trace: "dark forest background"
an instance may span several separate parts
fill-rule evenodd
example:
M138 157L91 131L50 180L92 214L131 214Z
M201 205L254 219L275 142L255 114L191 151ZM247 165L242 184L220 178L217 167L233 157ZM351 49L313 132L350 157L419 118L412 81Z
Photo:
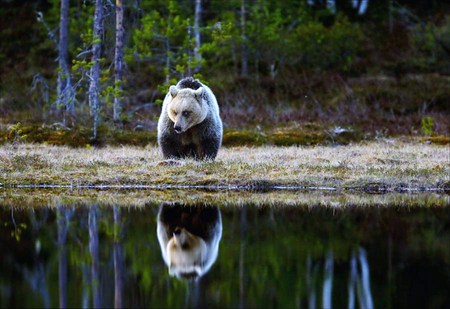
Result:
M348 141L400 135L424 136L446 142L450 132L450 5L446 1L304 0L225 0L79 1L3 1L0 8L0 129L2 141L22 140L60 144L83 145L94 142L144 144L154 141L161 103L169 85L183 77L193 75L209 85L217 95L225 127L224 144L254 144L273 143L279 145ZM117 19L121 10L123 14L123 36L118 38ZM61 3L66 3L68 16L62 16ZM122 63L118 70L117 51L122 52ZM67 27L67 37L62 36L61 27ZM98 71L97 83L93 85L96 67Z

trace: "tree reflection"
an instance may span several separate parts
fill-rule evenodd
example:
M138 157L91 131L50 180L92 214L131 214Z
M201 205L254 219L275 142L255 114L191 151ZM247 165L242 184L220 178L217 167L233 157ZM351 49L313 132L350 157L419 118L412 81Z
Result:
M123 308L123 285L124 263L123 252L122 237L123 235L121 219L121 212L119 207L116 204L113 208L114 228L114 243L113 247L114 261L114 289L115 293L114 300L114 308Z
M329 250L326 256L324 268L324 280L323 287L322 300L322 304L324 308L331 308L332 306L332 297L333 275L333 270L334 266L333 255L333 251Z
M23 275L33 291L36 291L40 296L42 300L42 306L46 308L50 307L51 298L49 290L48 271L48 266L41 250L41 240L37 237L34 243L34 251L30 255L34 260L35 264L23 269ZM48 217L46 211L42 212L40 216L36 216L36 212L29 211L30 224L16 224L14 217L14 211L11 207L11 219L17 234L13 235L18 242L22 241L20 229L23 228L25 231L29 225L31 228L32 235L39 235Z
M99 243L98 236L97 213L97 205L92 205L89 210L88 220L89 236L89 250L91 261L91 281L93 300L93 308L101 308L100 280L99 267Z
M324 276L322 282L318 282L318 273L321 267L319 261L313 262L312 258L309 256L307 260L306 275L307 299L308 308L332 308L334 303L332 295L333 287L334 265L333 250L329 250L326 254L324 259L323 270ZM370 286L370 271L366 251L362 248L358 248L351 253L348 283L348 308L354 308L357 299L359 308L374 308ZM322 285L322 302L320 306L317 306L316 291L316 287Z
M72 214L72 210L62 206L57 207L57 225L58 233L57 240L59 256L58 259L59 281L59 308L66 308L67 306L67 250L66 248L67 234L69 226L69 221Z
M126 209L116 206L101 207L97 206L70 208L61 205L52 212L49 207L38 211L14 212L14 223L10 209L0 210L0 218L4 224L0 232L0 307L144 307L284 307L323 308L334 307L363 308L408 306L416 302L427 307L432 301L443 308L449 301L445 287L449 274L444 266L448 264L448 222L444 220L446 212L439 210L435 213L409 211L410 221L398 218L398 211L376 209L374 216L368 209L361 213L329 216L326 210L271 209L246 206L221 209L205 205L187 206L172 204L163 204L156 207L132 208ZM169 240L177 237L180 244L194 237L199 253L170 253ZM422 291L409 292L419 284L412 279L416 277L434 279L425 283L432 286L432 294L416 295ZM433 241L425 246L424 235L433 235ZM192 280L177 280L172 277L187 278ZM24 228L17 238L18 227ZM366 229L368 224L377 228Z
M370 286L370 274L366 251L362 248L357 249L352 254L350 262L350 276L348 288L349 308L355 308L355 290L356 288L358 299L358 303L360 308L374 308Z
M245 237L247 225L247 209L245 205L241 208L240 217L240 239L239 262L239 308L244 308L245 300L245 270L244 266L245 254L245 243L246 237Z

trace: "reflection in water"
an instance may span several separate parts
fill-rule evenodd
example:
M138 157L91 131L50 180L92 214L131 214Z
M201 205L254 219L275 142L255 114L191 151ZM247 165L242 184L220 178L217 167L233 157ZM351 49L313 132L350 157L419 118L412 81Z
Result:
M116 204L113 208L114 230L114 243L113 247L114 261L114 308L123 308L123 282L124 270L123 247L122 240L123 234L121 220L121 210Z
M350 277L348 287L349 294L348 292L349 303L348 308L355 308L355 288L357 291L358 299L358 303L360 308L374 308L370 286L370 275L366 252L363 248L359 248L357 251L352 253L350 264ZM358 270L358 262L360 266L360 270Z
M348 289L348 308L355 308L355 298L357 298L359 308L374 308L370 286L370 272L366 252L361 246L358 250L352 250L349 270ZM318 280L318 274L321 270L321 264L318 262L314 262L308 256L306 269L307 269L305 282L307 287L308 295L308 308L332 308L333 304L332 299L334 267L334 257L333 250L329 250L324 259L323 269L324 277L322 285L322 302L320 306L317 306L316 291ZM359 264L360 270L357 269ZM355 297L355 289L357 293Z
M45 263L44 259L39 255L40 249L41 251L39 241L34 242L34 253L36 254L35 265L32 269L28 268L23 269L23 275L32 290L41 296L43 306L50 307L50 296L47 279L48 274L48 270ZM31 228L31 233L38 233L40 228L41 228L42 224L38 218L36 218L32 212L29 213L30 217L30 224L16 223L15 220L15 214L12 208L11 210L11 221L14 227L16 239L21 239L27 228Z
M450 269L448 208L416 208L406 209L384 208L347 209L340 211L321 208L259 207L214 207L162 204L139 208L91 205L84 207L37 208L31 211L0 206L0 307L172 307L243 307L362 308L449 307L447 284L450 277ZM196 278L202 280L177 280L173 277Z
M66 308L67 306L67 251L66 247L67 235L69 225L69 221L73 210L61 206L57 208L57 222L58 234L57 239L59 256L58 260L59 280L59 308Z
M217 258L219 247L219 243L222 236L222 223L220 211L218 207L198 206L187 207L176 204L167 204L163 203L160 208L157 220L157 234L163 258L169 269L169 273L173 276L194 279L198 278L207 273Z
M89 250L91 261L91 281L93 300L93 308L99 308L102 306L101 301L100 287L99 250L98 228L97 219L97 206L95 205L89 209L88 223L89 229Z
M332 293L333 271L333 253L330 249L327 254L325 261L324 270L324 281L323 286L322 303L324 308L331 308L332 306L331 299Z

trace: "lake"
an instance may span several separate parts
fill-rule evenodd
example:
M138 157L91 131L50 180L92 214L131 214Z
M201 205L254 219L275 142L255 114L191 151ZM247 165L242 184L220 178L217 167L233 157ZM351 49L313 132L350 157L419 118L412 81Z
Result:
M132 307L183 308L187 307L252 308L341 308L345 307L388 308L445 308L450 306L450 210L447 195L398 195L394 198L384 195L362 195L353 198L339 193L315 192L289 192L289 199L270 193L231 192L231 197L216 197L212 192L201 192L210 198L199 199L192 192L180 190L151 198L155 193L143 191L119 192L92 191L62 195L57 191L50 198L42 192L18 190L13 192L2 191L0 206L0 307ZM297 205L291 201L297 199L304 201ZM125 202L127 195L134 196Z

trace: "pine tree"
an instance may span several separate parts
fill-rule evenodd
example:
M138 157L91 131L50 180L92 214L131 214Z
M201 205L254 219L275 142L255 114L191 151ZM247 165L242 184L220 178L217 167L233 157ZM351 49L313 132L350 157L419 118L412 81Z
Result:
M198 71L200 69L200 65L202 57L200 51L201 42L200 27L201 18L202 10L202 1L200 0L195 0L195 4L194 25L194 29L193 27L194 33L195 46L194 49L194 57L196 61L196 66L194 71Z
M99 124L100 118L100 104L99 93L100 87L99 83L100 69L101 45L101 37L103 28L102 24L103 16L103 0L95 0L95 8L93 30L92 62L92 66L90 72L90 83L88 95L89 97L89 104L91 112L93 119L93 140L97 139L97 129Z
M59 38L58 45L58 64L59 66L57 84L57 110L63 109L63 122L66 126L67 118L68 115L72 120L75 116L74 99L74 92L71 83L71 77L68 62L68 44L69 30L68 32L69 24L69 0L61 0L60 13Z
M122 0L116 0L116 30L115 53L114 65L115 67L115 91L114 95L113 118L115 122L120 121L122 108L121 102L121 98L123 87L123 41L124 37L123 16L123 5Z

